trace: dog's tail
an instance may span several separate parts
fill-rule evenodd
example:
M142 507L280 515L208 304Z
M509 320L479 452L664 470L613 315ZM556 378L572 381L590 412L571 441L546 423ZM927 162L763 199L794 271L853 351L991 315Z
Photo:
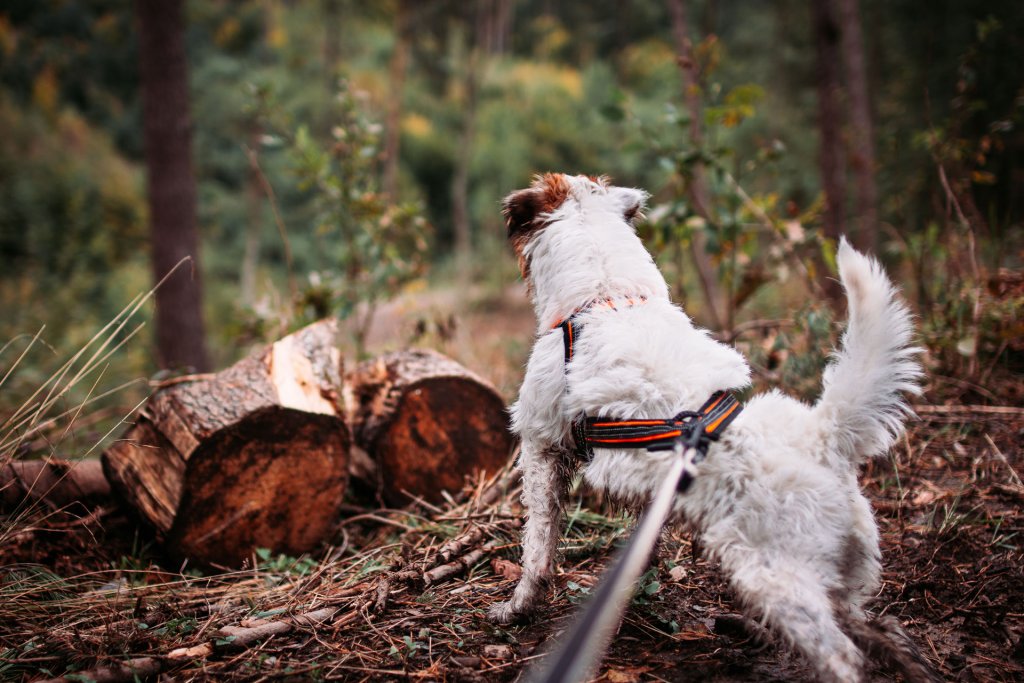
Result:
M837 256L840 277L848 298L849 320L839 349L823 375L823 394L814 410L835 439L838 451L855 465L867 458L885 453L901 433L904 417L912 411L903 398L904 393L918 394L921 370L916 358L920 349L910 346L913 329L911 314L884 273L878 262L857 252L842 238Z

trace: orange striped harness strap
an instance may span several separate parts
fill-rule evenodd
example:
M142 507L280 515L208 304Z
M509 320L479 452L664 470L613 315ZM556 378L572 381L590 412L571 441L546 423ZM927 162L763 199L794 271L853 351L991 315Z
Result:
M643 448L649 451L672 450L680 440L686 446L692 446L705 455L711 441L716 441L727 426L732 422L742 409L740 402L730 392L716 391L698 411L684 411L670 419L650 419L622 420L582 416L574 422L573 429L578 454L586 459L592 457L594 448Z

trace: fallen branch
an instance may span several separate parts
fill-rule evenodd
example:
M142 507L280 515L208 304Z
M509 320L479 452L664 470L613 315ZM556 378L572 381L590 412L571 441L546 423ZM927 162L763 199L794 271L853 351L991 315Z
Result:
M128 660L120 664L99 667L70 674L73 678L63 676L46 680L41 683L77 683L81 681L91 680L95 683L121 683L125 681L134 681L157 675L162 671L164 664L159 657L142 657Z
M191 647L178 648L165 655L135 658L120 664L98 667L47 680L41 683L69 683L73 681L92 680L98 683L119 683L156 675L177 665L207 658L219 651L233 649L245 649L272 636L289 633L298 626L315 627L332 620L340 609L335 607L329 607L264 623L252 627L226 626L218 630L210 641ZM354 612L346 616L350 618L356 616Z
M969 415L986 415L1019 417L1024 418L1024 408L1009 406L958 405L913 405L913 410L919 415L924 415L944 417L955 417Z
M14 461L0 467L0 510L10 510L26 503L40 502L54 509L63 507L74 502L94 502L111 499L111 488L104 474L99 460L89 460L73 461L50 459L46 460Z
M487 534L496 530L511 530L517 528L521 523L519 519L498 521L493 524L471 526L467 531L443 544L436 553L427 553L422 560L410 563L398 570L390 572L380 579L375 593L374 612L380 614L385 610L388 597L394 584L402 583L409 584L418 583L425 587L438 583L470 569L488 553L502 544L494 538L476 549L470 550L481 542Z
M466 554L451 562L436 567L423 574L423 581L426 586L438 583L467 571L483 559L487 553L501 545L497 540L492 540L481 547Z
M990 436L986 433L984 437L991 448L994 454L1005 466L1009 472L1011 483L1019 487L1024 486L1020 477L1015 470L1006 457L998 447Z

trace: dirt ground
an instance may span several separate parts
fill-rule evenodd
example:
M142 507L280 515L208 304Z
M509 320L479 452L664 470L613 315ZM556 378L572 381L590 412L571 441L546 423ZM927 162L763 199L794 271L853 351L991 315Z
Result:
M331 544L313 557L258 556L245 570L226 573L181 572L160 556L158 540L114 504L28 519L0 551L0 680L31 680L195 680L512 681L534 664L586 599L616 545L628 537L630 520L590 498L577 498L567 511L569 526L549 602L529 624L498 628L485 620L486 607L509 594L518 573L518 492L513 474L475 483L446 506L383 510L352 500ZM872 609L897 618L946 679L960 681L1024 681L1024 448L1024 410L1012 405L971 407L982 402L976 395L932 390L906 436L887 459L870 463L860 479L876 511L882 534L884 583ZM814 679L801 657L749 634L717 570L683 534L667 534L657 564L646 575L603 664L597 681L809 681ZM485 340L474 348L516 343L530 317L519 309L496 315L491 307ZM487 353L526 357L524 344L461 359L475 369L500 364ZM445 329L443 311L422 333L449 335L441 344L458 350L458 332ZM505 391L516 382L513 370L496 379ZM891 672L873 670L872 681L894 680ZM462 329L482 329L470 316Z

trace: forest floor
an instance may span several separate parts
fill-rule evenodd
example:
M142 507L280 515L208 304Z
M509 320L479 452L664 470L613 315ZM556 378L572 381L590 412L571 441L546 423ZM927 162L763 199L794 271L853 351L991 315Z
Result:
M569 522L549 600L527 624L498 628L485 619L487 607L509 594L518 575L519 490L511 468L489 480L474 482L444 506L385 510L356 502L348 506L332 542L317 555L295 558L259 552L249 567L234 572L200 573L165 561L153 536L117 505L43 513L26 520L0 551L0 680L126 680L339 680L508 681L537 662L586 598L616 546L628 537L631 519L580 493L566 511ZM869 463L860 480L876 512L882 536L883 584L872 610L897 617L946 679L968 681L1024 681L1024 411L1014 406L970 408L972 393L952 395L948 387L926 393L920 415L888 458ZM682 533L666 533L658 561L648 570L602 665L598 681L813 681L805 661L782 646L757 642L743 627L732 596L716 568ZM464 335L473 331L481 350L522 333L522 345L501 352L524 357L530 339L528 312L485 305L459 322ZM482 356L459 359L484 374L492 359ZM513 387L515 371L505 369L497 383ZM889 672L873 671L873 681L893 680ZM442 336L458 335L449 328L441 314Z

